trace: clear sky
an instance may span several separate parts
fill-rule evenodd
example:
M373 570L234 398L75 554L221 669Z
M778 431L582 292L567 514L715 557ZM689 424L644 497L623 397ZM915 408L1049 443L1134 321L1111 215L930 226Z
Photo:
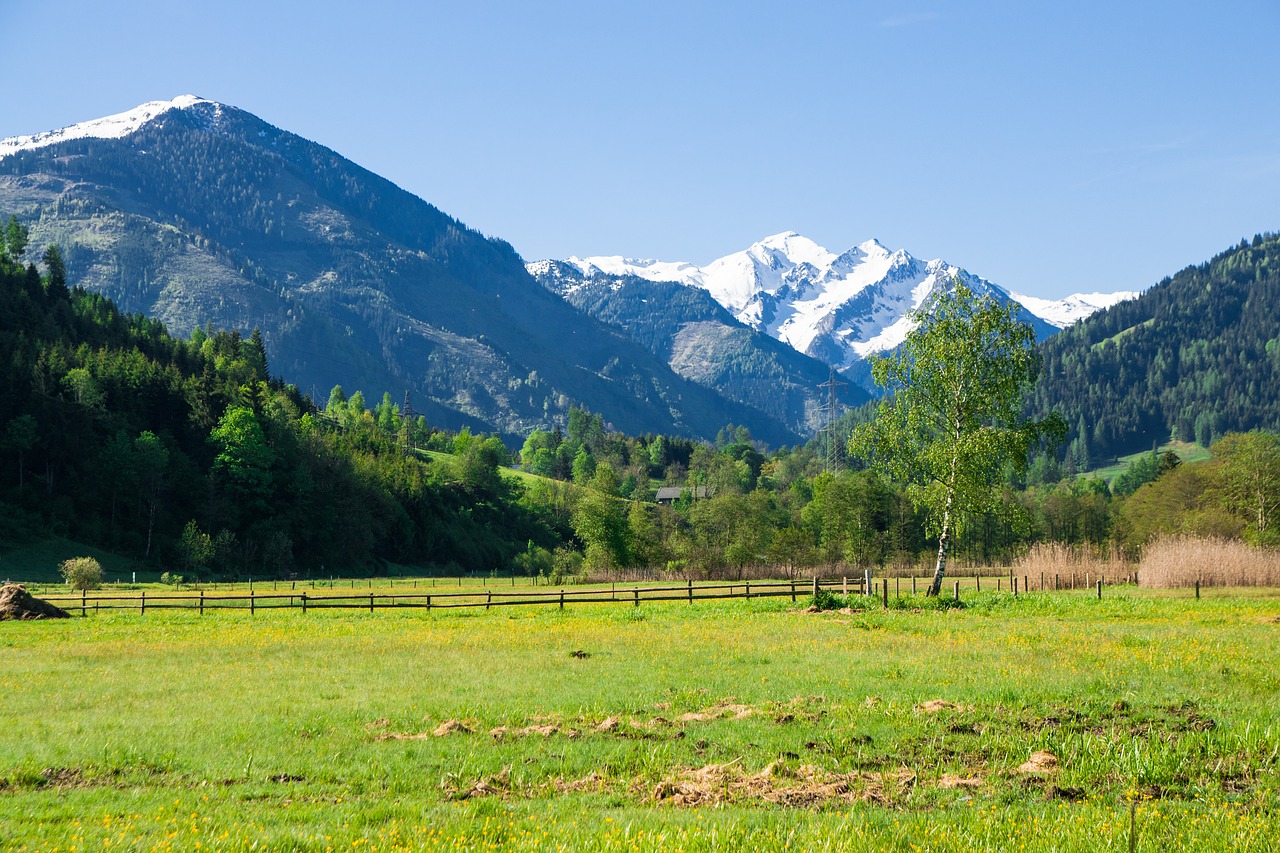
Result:
M873 236L922 258L941 257L1016 291L1054 298L1076 291L1141 289L1256 232L1280 230L1280 5L1275 0L1199 2L779 2L456 0L450 2L221 0L214 2L63 0L0 0L6 79L0 90L0 137L38 132L187 93L229 103L336 150L484 232L509 240L526 259L606 253L705 263L778 231L796 230L837 251Z

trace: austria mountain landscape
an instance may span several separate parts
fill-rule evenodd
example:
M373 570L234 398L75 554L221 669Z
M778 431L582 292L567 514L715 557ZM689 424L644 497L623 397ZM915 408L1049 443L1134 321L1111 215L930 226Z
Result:
M1269 51L1280 22L1268 8L1165 9L1157 22L1126 7L916 8L698 5L309 7L305 21L263 4L81 8L58 1L5 11L15 77L0 95L0 640L6 689L0 732L0 851L129 850L1271 851L1280 820L1280 242Z

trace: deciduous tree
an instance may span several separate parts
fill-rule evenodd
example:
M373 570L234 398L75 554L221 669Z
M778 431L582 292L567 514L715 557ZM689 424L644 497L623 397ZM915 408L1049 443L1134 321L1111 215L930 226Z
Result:
M856 428L850 440L850 452L907 484L912 502L925 509L939 542L935 572L928 594L936 596L940 591L953 534L961 517L1002 510L998 489L1007 464L1025 470L1029 451L1044 439L1060 442L1067 431L1061 417L1053 414L1038 423L1022 418L1023 398L1038 374L1040 361L1031 327L1018 320L1013 307L976 294L961 281L957 280L914 316L917 325L893 355L872 359L872 377L888 394L873 420Z

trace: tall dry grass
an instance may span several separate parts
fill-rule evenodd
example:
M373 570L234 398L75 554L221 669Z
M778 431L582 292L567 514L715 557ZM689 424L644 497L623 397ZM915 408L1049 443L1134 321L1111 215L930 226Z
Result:
M1204 586L1280 586L1280 552L1253 547L1240 541L1215 538L1183 537L1158 537L1145 547L1139 567L1139 586L1154 588L1189 587L1198 581Z
M1121 550L1113 544L1105 548L1083 545L1069 545L1051 542L1034 544L1028 552L1014 561L1013 572L1017 575L1035 576L1041 574L1048 578L1058 576L1064 580L1074 574L1081 577L1104 578L1118 582L1131 575L1134 567L1130 561L1126 560Z

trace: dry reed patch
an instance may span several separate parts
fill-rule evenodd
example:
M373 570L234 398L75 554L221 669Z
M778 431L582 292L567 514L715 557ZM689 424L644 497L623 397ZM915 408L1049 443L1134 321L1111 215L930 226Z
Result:
M1038 543L1030 548L1026 554L1014 561L1012 569L1015 575L1034 577L1045 576L1045 583L1051 586L1050 580L1056 576L1063 582L1074 574L1078 576L1088 575L1116 579L1129 576L1133 570L1133 564L1125 558L1121 550L1113 544L1107 549L1078 545L1073 546L1060 543Z
M1160 537L1146 545L1138 571L1140 587L1149 588L1173 588L1194 586L1197 582L1205 586L1280 586L1280 552L1251 546L1242 542L1217 538L1183 537Z

